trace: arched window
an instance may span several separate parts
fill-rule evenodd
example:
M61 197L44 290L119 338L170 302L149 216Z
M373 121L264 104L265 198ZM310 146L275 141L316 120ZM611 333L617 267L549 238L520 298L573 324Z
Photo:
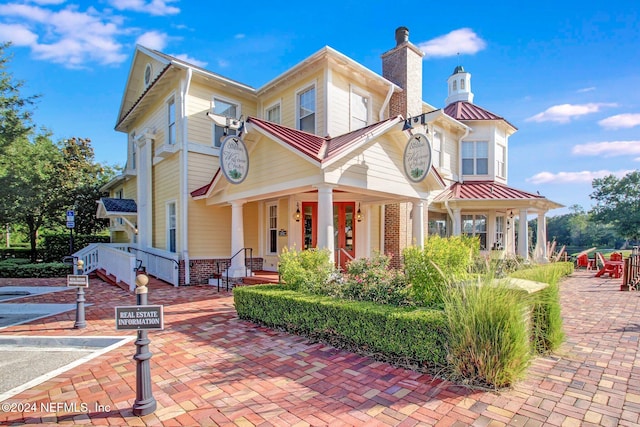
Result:
M465 90L465 81L466 80L462 79L460 81L460 86L461 90Z
M452 90L455 91L457 90L457 81L455 80L453 81Z

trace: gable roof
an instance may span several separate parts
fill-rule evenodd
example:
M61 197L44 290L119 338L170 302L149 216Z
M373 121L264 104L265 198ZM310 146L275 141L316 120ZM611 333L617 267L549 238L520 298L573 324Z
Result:
M247 122L254 125L265 133L303 155L320 164L325 163L347 152L351 149L363 142L384 132L397 124L402 122L402 118L397 116L373 124L339 136L332 138L328 136L322 137L296 129L253 117L248 117Z
M444 108L444 112L451 117L457 120L502 120L515 130L518 129L506 120L506 119L472 103L465 101L457 101L448 105Z
M104 208L106 215L125 214L137 214L137 205L135 200L131 199L109 198L101 198L99 202Z

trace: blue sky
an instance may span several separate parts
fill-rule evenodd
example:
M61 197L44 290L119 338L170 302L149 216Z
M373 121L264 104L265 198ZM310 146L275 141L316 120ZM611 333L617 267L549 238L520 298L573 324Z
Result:
M578 204L587 210L594 204L590 198L592 179L612 173L621 176L640 165L640 22L637 1L440 2L328 0L304 5L287 2L208 2L160 0L105 0L92 2L55 0L4 1L0 5L0 40L12 41L10 70L16 79L24 81L23 95L42 94L35 111L35 123L52 131L56 140L75 136L91 138L98 162L124 165L127 136L113 131L135 44L139 43L193 63L257 88L327 45L381 74L381 54L394 46L394 30L399 26L409 27L411 41L425 51L423 99L436 107L443 107L447 93L446 80L457 64L471 73L474 103L502 116L520 130L509 141L509 185L541 194L567 206ZM550 214L567 213L566 208Z

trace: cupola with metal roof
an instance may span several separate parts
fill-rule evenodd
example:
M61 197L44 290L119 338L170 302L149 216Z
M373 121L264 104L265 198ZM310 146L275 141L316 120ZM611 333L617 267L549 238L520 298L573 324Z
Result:
M448 85L448 96L445 101L445 106L457 101L465 101L473 104L473 99L474 95L471 91L471 81L470 83L471 74L465 71L462 65L457 65L447 81Z

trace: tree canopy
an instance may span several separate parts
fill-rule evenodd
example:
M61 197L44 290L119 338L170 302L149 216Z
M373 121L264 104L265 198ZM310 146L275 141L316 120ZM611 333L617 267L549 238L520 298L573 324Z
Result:
M595 221L602 224L610 224L620 236L629 239L637 240L640 235L640 171L633 171L621 178L611 175L601 178L594 179L592 185L594 190L590 197L595 200L596 204L591 212Z

